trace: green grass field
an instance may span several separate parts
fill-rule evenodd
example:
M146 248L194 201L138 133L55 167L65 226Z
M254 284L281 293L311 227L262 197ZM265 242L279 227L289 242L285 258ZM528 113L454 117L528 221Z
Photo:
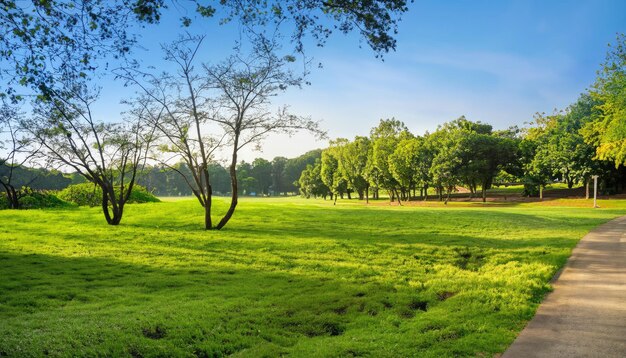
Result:
M380 356L398 357L491 356L506 349L533 314L549 286L550 279L564 263L578 240L593 227L626 213L625 201L600 201L601 209L589 209L590 201L563 200L507 206L465 204L402 207L341 201L334 207L330 201L285 198L279 199L243 199L234 218L223 232L202 231L202 210L196 201L186 200L128 206L121 227L108 227L98 209L81 208L58 210L0 211L0 356L186 356L190 357L245 356ZM218 209L226 207L224 201L217 202Z

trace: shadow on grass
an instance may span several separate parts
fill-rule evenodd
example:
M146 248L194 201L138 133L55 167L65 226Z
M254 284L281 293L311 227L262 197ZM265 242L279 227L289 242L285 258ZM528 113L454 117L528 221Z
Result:
M407 293L401 294L391 285L366 285L341 281L224 266L210 266L170 269L97 258L77 257L73 258L36 254L19 255L0 252L0 340L0 352L5 355L79 354L95 352L99 355L116 355L190 354L212 356L226 355L255 346L266 344L280 348L290 347L303 337L329 337L342 335L349 324L360 316L371 316L375 310L387 310L395 315L394 306L408 300ZM27 338L37 331L36 339Z

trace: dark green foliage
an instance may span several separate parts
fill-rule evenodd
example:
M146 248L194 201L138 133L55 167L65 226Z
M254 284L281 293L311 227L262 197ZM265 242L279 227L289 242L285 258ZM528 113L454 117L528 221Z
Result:
M60 199L54 194L48 191L42 190L34 190L28 187L24 187L19 190L20 199L19 197L19 209L33 209L56 208L61 208L71 206L68 202ZM6 195L0 195L0 209L9 209L9 204Z
M71 185L58 193L58 197L63 200L80 206L88 206L93 207L102 205L102 192L100 188L91 183L79 184ZM159 202L160 200L140 185L135 185L128 201L128 203L136 203Z

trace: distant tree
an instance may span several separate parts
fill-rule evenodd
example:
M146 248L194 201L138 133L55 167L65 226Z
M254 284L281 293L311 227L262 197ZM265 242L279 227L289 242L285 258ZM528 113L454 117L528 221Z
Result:
M218 163L214 162L209 164L208 169L209 175L211 179L211 185L215 194L225 195L229 193L230 189L230 179L228 171L224 167Z
M370 136L371 144L371 154L368 156L369 162L367 166L366 175L372 186L382 188L388 191L391 202L396 198L400 203L399 184L390 171L388 158L393 154L397 145L401 140L412 136L403 122L393 119L380 120L379 125L371 130Z
M367 164L367 156L369 151L370 143L369 138L358 136L351 142L346 139L338 139L331 143L338 162L338 170L340 174L346 181L348 189L357 193L360 200L369 199L369 183L365 177L365 172Z
M257 195L268 195L272 184L272 163L262 158L257 158L253 161L252 165L251 176L256 180L257 190Z
M334 197L334 202L335 204L339 195L342 199L348 188L348 183L339 171L338 160L333 148L332 147L322 152L320 174L321 179L325 186L330 189L331 192Z
M321 161L319 158L315 160L314 164L307 164L306 168L302 172L298 182L301 195L307 198L314 197L320 197L325 198L332 195L331 191L323 182L321 178Z
M286 167L289 160L284 157L275 157L271 163L271 187L273 192L278 195L282 194L287 195L288 190L288 180L286 176Z
M238 182L242 183L238 187L239 195L251 195L252 193L256 193L257 187L257 182L253 176L253 169L252 164L242 161L237 165L237 172ZM229 176L229 187L230 185L230 173Z
M516 153L517 149L516 142L511 139L495 136L491 134L483 134L471 132L462 139L462 146L466 146L470 154L463 159L464 170L473 172L465 176L474 179L480 184L482 201L486 202L486 191L491 188L494 180L498 173L508 167L516 158ZM472 181L473 188L475 192L475 183Z
M322 150L317 149L308 152L296 158L288 159L284 169L287 188L287 191L292 192L297 192L299 187L299 181L301 174L306 168L309 164L311 165L315 164L316 160L321 159L321 154Z
M459 130L449 130L445 126L429 137L430 145L437 148L433 158L429 173L434 184L438 189L440 200L442 200L443 189L446 193L445 204L449 201L451 193L461 181L462 159L464 149L461 144L463 133Z
M409 138L406 138L400 141L392 154L388 158L389 169L393 177L399 183L401 187L408 188L409 192L405 199L410 201L410 190L415 188L419 179L418 175L420 155L420 150L423 145L423 139L418 137L413 137Z

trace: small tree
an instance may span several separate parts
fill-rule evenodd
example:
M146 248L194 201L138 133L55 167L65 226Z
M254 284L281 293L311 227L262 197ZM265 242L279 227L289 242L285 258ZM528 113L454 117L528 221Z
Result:
M19 125L23 115L16 108L5 103L0 108L0 184L5 191L10 209L19 209L19 200L23 194L20 186L28 186L31 182L17 179L16 177L16 170L32 157L32 153L28 153L26 150L29 144L28 140L24 136L24 129ZM30 181L36 179L35 175Z
M124 206L129 199L139 172L145 164L147 154L153 140L153 129L145 125L141 116L134 117L131 121L123 123L107 123L93 119L91 107L98 95L91 95L85 84L75 84L65 87L64 92L49 91L46 96L41 96L36 104L36 117L23 121L23 127L27 129L34 142L42 148L38 154L44 160L62 167L71 168L102 189L102 207L107 223L111 225L118 225L122 219Z

